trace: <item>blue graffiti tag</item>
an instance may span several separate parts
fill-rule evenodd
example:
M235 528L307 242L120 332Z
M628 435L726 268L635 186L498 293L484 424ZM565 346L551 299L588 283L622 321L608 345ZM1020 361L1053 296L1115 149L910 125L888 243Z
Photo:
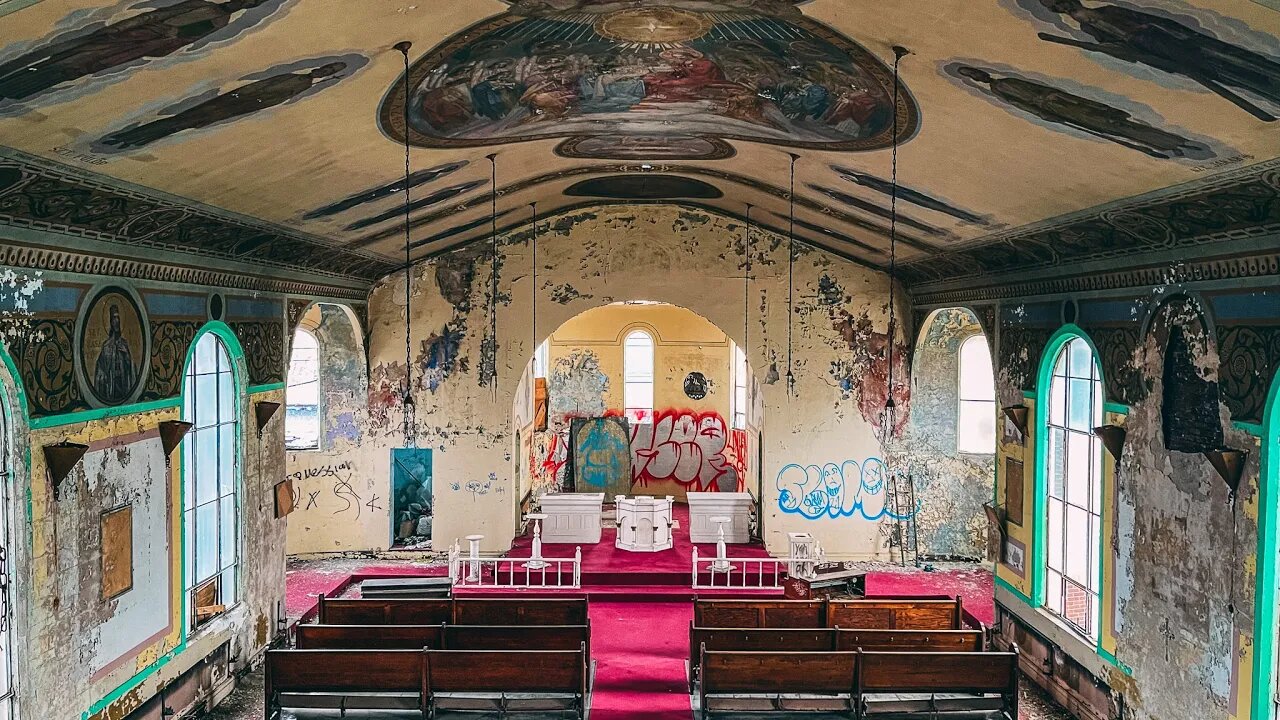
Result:
M841 464L809 465L789 464L782 468L777 477L776 486L779 492L778 505L783 512L797 514L809 519L852 517L857 516L869 521L877 521L883 519L904 520L913 517L918 507L902 515L889 507L887 501L887 471L884 461L879 458L869 458L861 463L849 459Z

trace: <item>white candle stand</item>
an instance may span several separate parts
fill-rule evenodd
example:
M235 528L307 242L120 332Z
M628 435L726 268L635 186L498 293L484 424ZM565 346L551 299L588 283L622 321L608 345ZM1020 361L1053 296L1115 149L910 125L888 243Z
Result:
M539 513L530 513L525 518L534 522L532 550L530 560L522 565L525 568L533 570L542 569L548 567L549 563L544 560L542 554L541 521L545 520L547 515Z
M724 516L717 516L709 518L710 522L718 524L718 537L716 545L716 557L709 567L712 572L727 572L733 569L727 558L727 551L724 524L731 522L732 518Z
M465 536L469 543L469 554L470 566L468 576L468 582L479 582L481 578L480 551L480 543L483 539L485 535L477 534Z

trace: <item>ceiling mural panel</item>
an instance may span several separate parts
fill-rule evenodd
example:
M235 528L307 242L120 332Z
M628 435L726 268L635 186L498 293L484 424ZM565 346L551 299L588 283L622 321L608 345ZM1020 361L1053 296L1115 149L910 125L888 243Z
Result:
M426 147L488 146L548 137L572 137L578 142L558 148L567 156L582 149L590 157L616 156L632 149L628 138L638 138L652 159L704 159L723 155L717 140L734 139L836 151L879 149L891 145L894 122L892 73L882 62L847 37L797 15L793 6L781 15L755 9L759 2L724 3L721 12L700 10L708 3L671 1L671 7L629 7L610 9L619 3L580 3L572 10L529 12L518 5L509 13L464 31L417 61L410 70L407 132L411 143ZM405 94L403 82L393 83L381 111L382 125L393 138L404 139ZM920 113L908 93L901 93L898 109L901 139L911 136Z
M173 272L239 274L243 264L261 268L243 282L333 283L350 293L400 266L408 195L411 254L416 259L487 239L493 225L520 229L535 202L540 216L576 217L605 201L674 202L734 217L790 228L789 153L796 153L796 239L876 267L888 266L892 120L900 121L897 263L913 284L928 290L994 273L1036 274L1075 262L1161 252L1223 254L1275 227L1275 167L1280 158L1280 13L1250 0L890 0L857 3L846 0L448 0L411 4L369 0L11 0L0 12L0 239L37 247L50 262L91 242L117 244L105 257L129 259L138 278L169 262ZM905 46L900 103L891 108L894 45ZM75 236L77 243L40 245L37 229ZM490 154L495 154L497 221L490 217ZM409 44L410 90L405 97L402 40ZM404 178L407 133L410 178Z

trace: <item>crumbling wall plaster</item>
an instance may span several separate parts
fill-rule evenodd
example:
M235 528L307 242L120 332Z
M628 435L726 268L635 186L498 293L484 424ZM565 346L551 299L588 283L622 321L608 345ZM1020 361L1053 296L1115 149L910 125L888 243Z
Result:
M737 222L703 212L667 206L610 206L549 218L538 234L538 328L531 328L530 234L527 229L500 239L502 257L496 314L497 342L489 340L490 256L474 247L417 266L412 281L413 309L409 322L414 346L447 330L460 336L440 353L431 353L413 367L417 443L434 448L439 491L433 545L440 548L469 533L485 534L484 550L501 551L509 547L517 495L510 457L515 429L511 427L511 408L517 383L538 341L582 310L622 300L651 300L689 308L743 344L762 384L766 539L772 551L786 553L786 531L814 531L834 558L874 558L888 552L879 529L884 516L874 504L886 485L877 478L842 478L848 498L863 496L873 519L843 513L806 515L799 504L825 490L823 467L838 467L846 461L880 463L879 408L873 378L887 378L887 277L806 247L796 247L794 292L787 288L787 244L784 238L756 229L751 239L752 271L749 307L743 308L744 227ZM382 281L371 294L370 441L364 457L404 442L398 380L404 377L404 275L396 274ZM906 421L905 343L901 334L894 338L899 425ZM787 466L811 467L817 483L801 497L788 493ZM575 292L549 295L568 284Z

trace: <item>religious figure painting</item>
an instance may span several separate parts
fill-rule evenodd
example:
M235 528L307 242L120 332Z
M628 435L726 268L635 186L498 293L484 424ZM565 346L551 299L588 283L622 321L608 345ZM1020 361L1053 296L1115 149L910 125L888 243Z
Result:
M791 3L774 0L707 2L684 0L661 7L636 7L634 2L521 2L510 12L468 29L415 61L410 70L408 98L401 78L393 82L379 114L389 136L425 147L472 147L556 137L570 138L557 149L563 156L625 159L648 152L647 159L722 158L733 154L725 140L742 140L826 150L865 150L889 147L897 114L900 140L911 137L919 123L919 111L909 91L893 106L892 73L883 62L848 38L800 14Z
M1060 78L1051 78L1001 65L976 61L958 60L943 64L942 73L960 86L1016 115L1051 129L1114 144L1159 159L1173 159L1197 162L1217 156L1216 142L1166 124L1155 111L1130 99Z
M1274 122L1280 112L1280 38L1250 29L1239 21L1175 0L1136 2L1129 0L1084 1L1080 0L1003 0L1015 13L1033 21L1041 29L1037 37L1047 42L1078 48L1102 62L1134 74L1142 74L1166 85L1178 83L1215 94L1261 121Z
M49 99L50 95L89 91L90 79L120 78L130 70L168 58L191 58L208 45L229 40L274 15L290 0L151 0L144 2L124 2L87 13L74 13L68 16L49 37L30 43L17 43L0 48L0 110L24 111L29 104Z
M102 138L92 148L99 153L123 152L150 145L164 139L190 131L204 129L232 122L280 106L289 104L316 93L351 75L367 63L367 59L359 55L350 55L339 58L324 58L293 63L250 75L234 83L186 99L152 114L160 116L143 122L135 122Z
M90 395L103 406L116 406L131 401L142 382L147 350L146 345L147 329L138 305L128 292L120 288L111 287L103 290L90 301L82 315L78 354L79 366Z

